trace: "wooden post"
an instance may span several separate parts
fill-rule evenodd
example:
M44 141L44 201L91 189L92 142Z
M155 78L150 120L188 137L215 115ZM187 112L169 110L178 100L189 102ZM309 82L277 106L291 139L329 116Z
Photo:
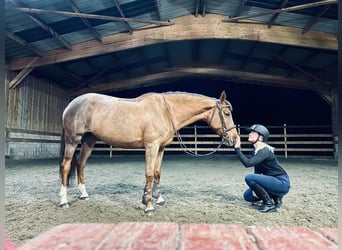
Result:
M286 124L284 124L284 151L285 157L286 159L288 155L287 148L287 133Z
M197 155L197 127L195 124L194 129L194 143L195 145L194 144L195 148L195 152Z

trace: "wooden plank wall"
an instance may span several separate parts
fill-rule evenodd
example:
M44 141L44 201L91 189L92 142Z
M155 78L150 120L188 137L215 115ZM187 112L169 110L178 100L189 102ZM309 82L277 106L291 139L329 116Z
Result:
M6 129L19 129L33 131L51 132L60 133L62 128L61 121L62 112L70 100L68 92L59 87L55 84L44 79L40 79L30 76L29 76L13 89L8 89L9 81L14 78L15 74L12 72L7 72L6 83L6 95L7 99L6 112Z

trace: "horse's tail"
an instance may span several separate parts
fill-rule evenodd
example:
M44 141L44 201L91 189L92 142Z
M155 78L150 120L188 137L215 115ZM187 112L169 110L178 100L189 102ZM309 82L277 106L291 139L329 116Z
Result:
M71 183L74 183L74 178L76 175L76 171L77 167L76 162L76 151L75 149L71 163L71 167L69 173L67 177L67 186L70 186ZM60 178L62 175L63 168L62 163L64 158L65 150L65 132L64 127L61 134L60 154Z

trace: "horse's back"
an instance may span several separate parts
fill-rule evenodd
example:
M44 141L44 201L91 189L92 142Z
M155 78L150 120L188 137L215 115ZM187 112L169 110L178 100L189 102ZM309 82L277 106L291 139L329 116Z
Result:
M161 102L162 98L160 94L152 93L148 93L135 98L130 99L114 97L95 93L89 93L78 97L73 100L64 111L63 118L63 126L75 135L80 135L89 132L93 133L100 140L106 141L110 144L127 141L132 145L134 140L141 146L143 134L151 129L158 130L155 126L160 126L165 123Z

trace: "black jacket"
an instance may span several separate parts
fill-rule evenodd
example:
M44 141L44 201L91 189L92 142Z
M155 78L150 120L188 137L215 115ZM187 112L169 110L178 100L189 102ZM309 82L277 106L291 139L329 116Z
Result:
M236 152L238 158L245 167L253 167L254 165L254 173L258 174L262 174L272 176L287 175L287 173L280 164L272 150L268 147L266 146L258 150L256 154L254 150L253 149L252 156L253 157L248 158L243 154L240 148L235 148L235 152Z

